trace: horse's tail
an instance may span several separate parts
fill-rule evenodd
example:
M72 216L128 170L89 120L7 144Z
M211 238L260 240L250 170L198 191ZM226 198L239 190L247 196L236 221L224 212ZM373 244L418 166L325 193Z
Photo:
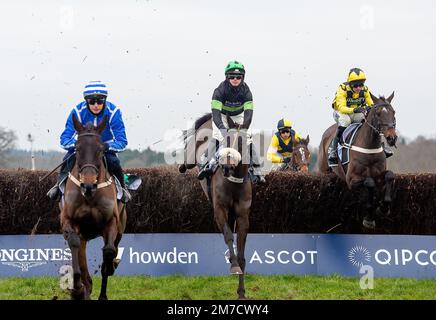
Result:
M328 170L325 168L326 164L322 162L324 161L327 161L325 154L324 143L323 138L322 136L318 149L316 163L314 168L314 172L318 174L321 174L326 172Z
M334 124L327 128L323 134L319 145L317 157L317 161L315 167L315 173L324 174L322 173L327 173L329 172L329 168L327 160L328 156L328 148L330 144L331 139L333 139L333 135L335 134L337 126L338 125Z

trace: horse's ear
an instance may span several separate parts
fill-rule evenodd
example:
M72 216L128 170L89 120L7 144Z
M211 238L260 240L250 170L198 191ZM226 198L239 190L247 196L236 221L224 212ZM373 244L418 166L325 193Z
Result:
M108 115L105 115L105 116L101 122L97 125L96 130L99 133L97 134L101 134L106 127L106 124L108 120Z
M375 96L370 92L370 95L374 103L375 103L380 99Z
M74 113L72 117L73 119L73 124L74 128L78 133L84 130L84 127L83 126L79 121L76 115Z
M308 145L310 140L309 134L308 136L307 134L306 142L307 144L305 145Z
M393 92L387 99L387 100L390 104L392 100L393 100L394 96L394 90Z

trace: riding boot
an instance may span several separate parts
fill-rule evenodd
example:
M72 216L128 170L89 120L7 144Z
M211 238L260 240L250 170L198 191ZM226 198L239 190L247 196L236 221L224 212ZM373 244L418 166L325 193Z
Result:
M217 140L213 138L209 141L208 148L207 148L204 153L200 158L199 165L199 172L197 178L200 180L204 179L204 178L212 173L213 169L213 167L216 161L215 156L217 145Z
M117 165L114 165L113 169L112 167L112 172L116 177L120 183L122 189L122 193L121 202L126 203L131 200L131 196L132 197L126 186L125 181L124 174L122 169L121 166Z
M382 144L381 144L383 149L386 156L386 158L388 158L392 156L393 155L393 151L392 150L388 145L388 144L383 141L382 140Z
M335 137L334 137L331 145L328 151L329 155L328 156L328 161L333 164L337 164L338 162L338 155L337 150L339 141L341 141L343 132L346 128L347 127L338 126Z
M251 170L253 174L254 180L255 183L264 184L266 181L261 170L261 164L260 159L257 153L257 151L253 145L253 143L249 144L250 150L250 156L251 154L250 161L250 165L252 169Z
M67 154L64 158L64 160L68 158L61 167L60 172L58 176L56 184L47 192L47 196L52 200L54 201L58 201L62 198L61 197L60 185L65 178L66 178L73 167L75 162L75 155L71 156L71 158L68 157L72 154Z

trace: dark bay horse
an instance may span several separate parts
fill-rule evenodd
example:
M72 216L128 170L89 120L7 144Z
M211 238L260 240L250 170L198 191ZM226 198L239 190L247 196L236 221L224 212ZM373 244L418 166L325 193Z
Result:
M371 96L374 102L374 106L370 110L365 119L363 124L356 134L350 150L350 156L349 163L343 167L340 163L333 170L347 185L350 190L362 188L367 191L366 206L366 216L363 221L363 225L368 228L375 229L375 212L380 213L387 214L389 210L389 206L392 200L392 189L395 177L392 171L387 170L386 163L386 157L381 144L381 135L385 136L387 141L390 146L395 146L397 138L396 127L395 111L391 104L394 94L393 92L388 98ZM321 173L326 173L330 172L327 161L329 145L336 131L337 125L332 125L323 134L318 153L317 166L317 171ZM380 195L383 195L383 200L379 208L375 201Z
M87 267L86 249L87 241L102 235L104 240L103 255L103 262L101 267L102 283L99 299L104 300L108 299L106 293L108 276L113 275L118 263L115 259L118 251L118 246L125 228L127 215L124 204L117 201L115 185L104 164L104 147L100 136L104 129L108 120L107 116L95 128L90 122L84 126L73 116L74 129L78 132L76 147L76 161L67 181L65 189L64 202L60 204L61 212L60 216L62 232L71 250L74 281L74 285L71 295L73 299L89 299L92 291L92 280Z
M299 171L307 173L309 170L310 161L311 155L308 146L310 140L309 135L304 140L302 137L298 143L293 137L293 145L292 158L290 162L284 163L279 167L279 171L284 171L289 170L298 172Z
M217 169L210 179L209 184L206 179L201 180L201 186L206 196L212 203L214 214L214 218L219 230L223 233L225 242L228 247L230 255L230 273L239 275L239 285L237 291L239 299L245 299L244 273L246 264L245 257L245 250L246 240L249 228L249 216L252 200L252 184L248 173L249 165L249 153L247 150L245 137L242 137L239 133L238 126L228 117L229 128L233 128L225 140L223 147L219 151L219 165ZM189 151L197 154L191 154L192 159L197 159L208 145L202 134L197 131L206 128L211 120L210 116L206 115L196 121L194 128L195 130L189 133L187 138L192 140L196 147L196 151L193 150ZM229 221L234 221L236 227L237 239L237 253L235 253L234 247L233 224ZM181 172L194 166L191 162L190 164L182 164L179 168Z

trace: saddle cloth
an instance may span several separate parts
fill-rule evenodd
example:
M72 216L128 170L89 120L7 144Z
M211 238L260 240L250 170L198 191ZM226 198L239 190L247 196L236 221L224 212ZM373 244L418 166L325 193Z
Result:
M354 141L355 135L359 129L362 125L362 123L353 123L345 129L342 136L342 141L347 145L352 145L353 141ZM339 160L343 166L349 163L349 159L350 149L345 147L344 146L344 145L339 143L337 151L338 153ZM337 164L333 164L329 163L329 167L337 166Z

